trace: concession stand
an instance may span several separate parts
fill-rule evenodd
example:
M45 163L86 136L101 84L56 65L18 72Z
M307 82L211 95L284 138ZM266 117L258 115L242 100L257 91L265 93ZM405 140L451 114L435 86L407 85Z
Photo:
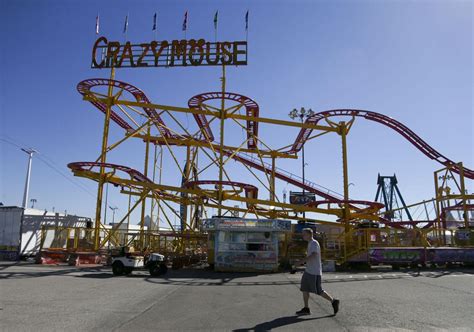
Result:
M279 255L283 250L287 233L291 232L291 220L267 219L218 218L212 218L203 220L203 230L208 232L208 246L209 250L208 255L210 265L217 271L250 272L273 272L278 270L279 262Z

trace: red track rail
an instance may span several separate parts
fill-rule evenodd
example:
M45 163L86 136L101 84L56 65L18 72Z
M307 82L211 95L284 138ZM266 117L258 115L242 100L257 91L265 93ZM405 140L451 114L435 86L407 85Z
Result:
M318 113L306 120L306 123L317 124L319 121L330 117L339 116L362 117L371 121L377 122L392 129L401 135L419 150L428 157L447 167L451 166L456 173L460 173L460 170L456 163L442 155L406 126L398 121L387 116L379 113L364 110L344 109L336 109ZM299 133L293 145L287 153L295 153L299 151L310 136L313 130L308 128L303 128ZM471 179L474 179L474 171L463 166L464 176Z
M275 170L275 177L286 182L294 185L307 191L334 202L340 202L342 199L321 190L313 186L308 183L303 183L303 182L293 178L282 172ZM272 174L272 170L271 167L268 167L249 158L245 157L241 154L236 154L232 156L233 159L246 165L264 172L268 174ZM231 156L233 152L227 151L223 152L228 156Z
M452 167L455 172L460 173L460 170L456 163L442 155L406 126L398 121L387 116L379 113L364 110L346 109L337 109L320 112L307 119L306 123L316 124L323 119L336 116L362 117L368 120L380 123L392 129L401 135L429 158L434 160L447 167ZM202 102L214 99L221 99L232 100L244 104L247 116L259 117L259 108L257 103L248 97L239 94L231 93L225 93L223 98L222 92L209 92L194 96L188 102L189 108L200 109ZM107 86L111 85L124 90L133 95L137 102L150 103L145 94L139 89L132 85L120 81L96 78L82 81L78 84L77 89L82 95L92 94L91 89L97 86ZM153 119L163 137L168 137L178 138L169 131L164 125L163 121L156 110L151 108L143 108L149 117ZM313 129L307 128L302 128L290 150L285 152L293 154L300 150L312 133ZM247 121L248 148L255 148L257 143L253 136L258 136L258 121ZM205 115L193 115L199 127L204 130L207 136L206 140L210 141L214 141L214 136ZM126 130L132 130L131 126L115 112L111 110L111 118L120 126ZM100 110L105 113L107 104L96 101L89 101ZM474 171L465 167L463 167L464 176L474 180ZM302 188L307 185L301 183L299 185L293 180L288 182L296 185ZM247 165L254 167L254 163L247 163ZM239 156L235 156L234 159L239 160ZM321 197L330 198L322 194ZM263 171L262 167L258 168Z
M318 113L307 119L306 123L316 124L321 120L331 117L338 116L363 117L368 120L380 123L396 131L428 157L447 167L452 167L455 172L459 173L460 169L454 162L439 153L406 126L396 120L382 114L370 111L350 109L336 109ZM220 99L232 100L244 104L247 116L259 117L259 108L255 101L245 96L233 93L209 92L194 96L188 102L188 107L196 109L202 109L202 103L207 100ZM79 83L77 89L83 95L92 94L91 89L96 86L113 86L124 90L132 94L138 102L150 103L145 94L134 86L124 82L105 79L88 79ZM309 184L296 179L283 172L277 170L274 175L280 179L321 197L332 203L344 203L342 199ZM167 137L179 138L164 127L164 123L155 109L143 108L149 117L154 120L162 136ZM302 128L290 150L285 152L293 154L298 152L309 138L314 129ZM248 166L270 174L272 173L271 167L266 166L240 154L236 154L231 158ZM194 115L197 124L205 133L203 140L214 141L214 136L205 115ZM258 137L258 121L247 121L248 148L255 149L257 143L253 136ZM111 164L103 164L104 167L111 167L128 173L133 179L152 182L139 172L128 167ZM115 112L111 110L111 119L126 130L133 130L131 126ZM88 166L100 166L99 163L72 163L68 165L71 169ZM96 101L90 102L105 114L107 105ZM474 171L463 167L465 177L474 179ZM377 207L375 202L364 202L371 208ZM228 157L233 154L229 151L224 152ZM386 224L395 224L382 219ZM357 201L350 201L352 206ZM215 184L217 181L209 181Z
M94 79L89 79L81 81L77 86L77 89L82 96L89 95L93 95L92 88L100 86L108 86L110 85L128 92L133 95L137 102L147 103L151 103L144 92L132 85L121 81L96 78ZM143 109L156 125L162 136L167 138L174 137L170 131L165 127L163 121L155 109L144 107ZM118 125L126 130L134 130L131 126L115 112L111 110L111 119L118 124ZM105 114L106 113L107 105L98 101L89 101Z
M347 203L353 205L362 205L367 207L365 208L360 208L360 212L376 212L385 206L384 205L384 204L376 202L359 200L342 200L335 202L332 200L323 200L321 201L316 201L310 202L305 205L310 206L317 207L320 205L333 204L335 203L340 205L341 204Z
M91 172L91 168L96 167L102 167L116 171L121 171L129 175L131 180L147 183L152 183L154 182L140 172L136 170L126 166L116 164L95 162L73 162L66 165L74 172L80 171L85 172ZM258 197L258 188L250 184L238 182L229 181L207 180L202 180L198 181L191 181L186 183L184 187L187 188L199 188L200 185L218 185L238 187L244 189L246 198L257 199ZM170 196L159 190L153 190L157 192L162 196ZM123 185L120 183L109 179L109 182L115 185Z
M140 172L132 168L121 165L109 163L91 162L72 162L66 166L73 171L89 171L93 167L101 167L108 168L121 171L129 174L130 178L137 181L141 182L145 182L154 183Z
M246 116L258 118L259 114L259 106L254 100L242 95L228 92L223 95L222 92L209 92L196 95L189 99L188 104L189 108L201 110L202 103L208 100L220 99L231 100L243 104L246 110ZM258 137L258 121L247 120L247 139L248 137L247 146L251 149L255 149L257 143L255 137ZM200 128L205 131L205 134L208 141L214 141L214 136L205 115L195 114L193 115Z
M131 179L139 182L150 183L154 182L138 171L129 167L121 165L109 163L91 162L72 162L66 166L74 172L78 171L87 172L93 172L90 170L94 167L103 167L107 169L111 169L115 172L116 170L121 171L129 175ZM158 189L153 189L153 191L162 197L173 197L168 194ZM119 186L123 185L119 182L116 182L112 179L108 179L108 182L114 184L115 186Z
M185 184L185 188L199 188L200 185L215 185L230 186L244 189L246 198L254 199L258 199L258 188L252 185L244 183L238 182L229 181L207 180L201 180L197 181L190 181ZM247 205L249 208L250 206L248 203Z

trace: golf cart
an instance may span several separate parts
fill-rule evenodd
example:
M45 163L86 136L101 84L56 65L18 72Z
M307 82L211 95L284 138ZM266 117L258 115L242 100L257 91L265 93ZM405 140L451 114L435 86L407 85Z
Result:
M133 247L122 247L120 253L117 255L112 257L112 269L114 276L128 275L134 270L148 270L151 276L159 276L167 273L168 268L166 264L165 256L158 253L149 253L146 249L142 252L135 252Z

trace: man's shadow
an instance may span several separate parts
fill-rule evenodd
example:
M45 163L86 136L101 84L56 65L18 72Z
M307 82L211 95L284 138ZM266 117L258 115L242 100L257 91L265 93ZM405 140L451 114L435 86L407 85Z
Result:
M245 328L233 330L233 332L248 332L253 331L257 332L262 331L268 331L272 330L272 329L301 322L321 319L326 318L332 317L335 315L328 315L319 317L307 318L303 318L308 316L301 316L294 315L290 316L282 317L267 322L261 323L251 328Z

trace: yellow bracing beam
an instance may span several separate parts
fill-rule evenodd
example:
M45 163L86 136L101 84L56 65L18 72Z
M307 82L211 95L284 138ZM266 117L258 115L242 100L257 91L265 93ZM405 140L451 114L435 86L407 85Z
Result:
M106 98L99 98L85 94L83 99L87 101L93 101L105 103L110 103L118 105L137 106L137 107L157 109L193 114L213 116L219 118L221 117L220 112L209 111L164 105L150 103L146 103L129 101L117 100ZM237 114L225 114L224 118L230 118L239 120L250 121L295 127L302 128L306 128L324 131L338 132L339 129L327 126L315 125L315 124L290 121L259 117L254 117Z
M154 143L162 145L168 143L169 145L184 146L189 146L206 147L210 148L210 144L215 150L220 151L220 145L198 140L193 139L188 137L186 138L174 139L176 138L167 138L165 139L161 136L150 136L149 140ZM274 151L260 150L261 156L269 157L286 158L293 159L297 159L297 154L290 154ZM258 152L254 149L241 148L230 146L223 145L223 151L236 151L248 153L256 153ZM147 140L146 135L135 134L134 137L139 138L145 141Z

